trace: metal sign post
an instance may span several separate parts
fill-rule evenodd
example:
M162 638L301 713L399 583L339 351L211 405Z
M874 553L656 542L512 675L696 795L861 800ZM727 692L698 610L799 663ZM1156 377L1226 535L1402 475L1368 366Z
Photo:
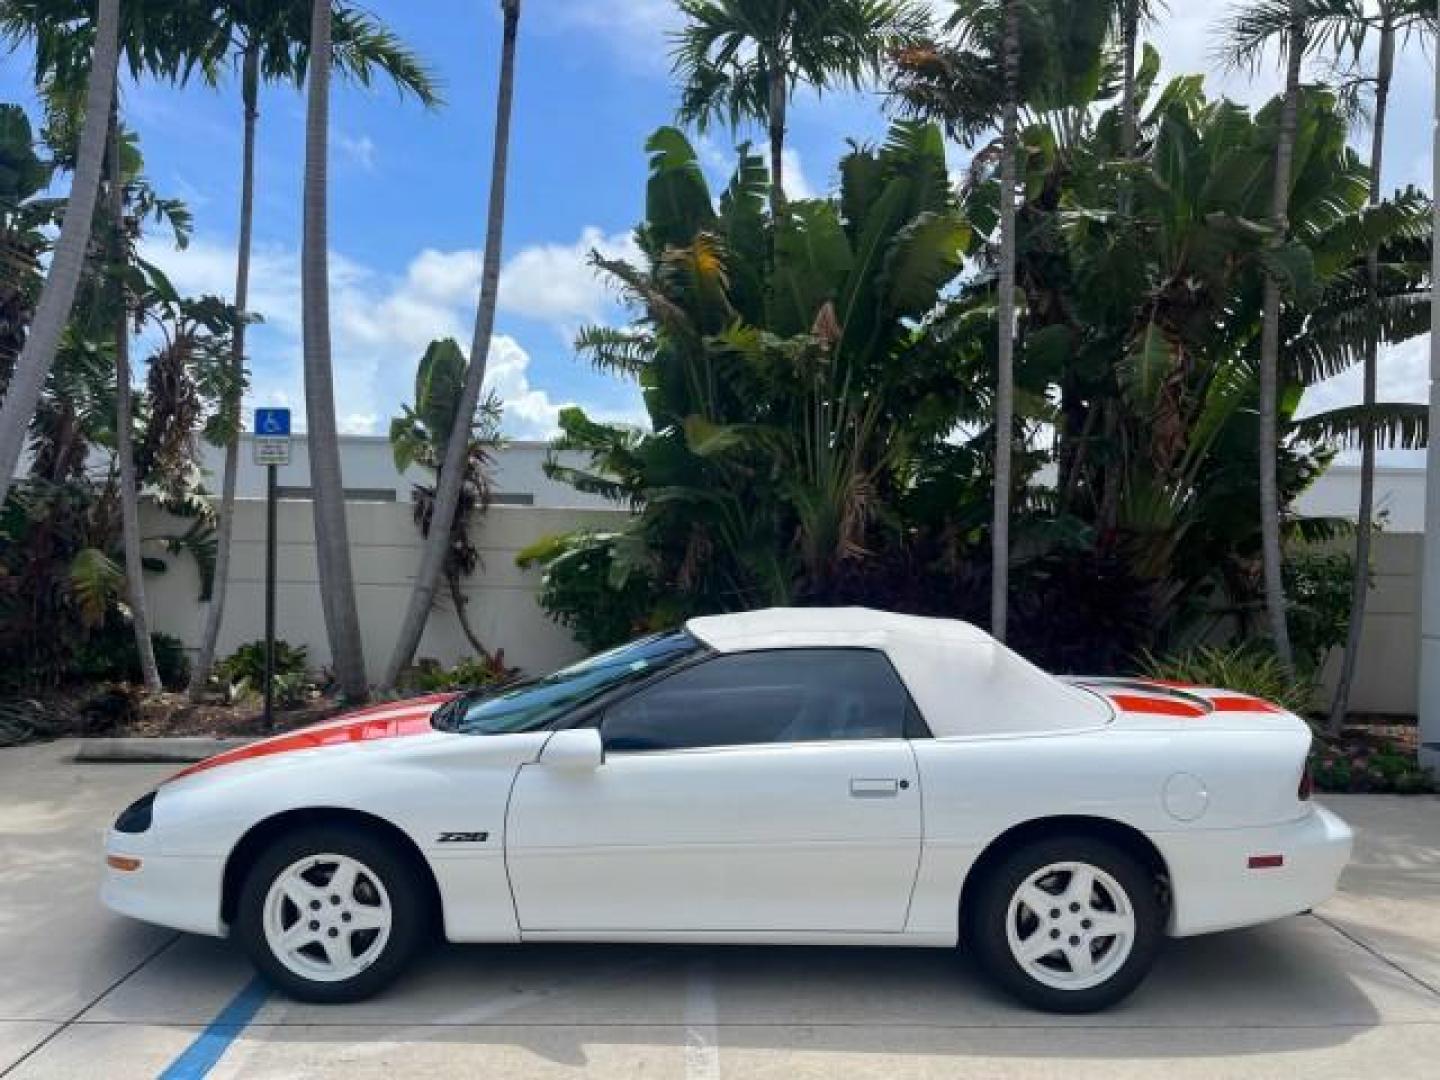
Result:
M273 727L273 708L275 609L277 569L277 515L278 487L277 470L280 465L289 465L291 457L291 416L288 408L257 408L254 417L254 462L265 467L267 473L266 494L265 623L265 648L263 725L267 731Z

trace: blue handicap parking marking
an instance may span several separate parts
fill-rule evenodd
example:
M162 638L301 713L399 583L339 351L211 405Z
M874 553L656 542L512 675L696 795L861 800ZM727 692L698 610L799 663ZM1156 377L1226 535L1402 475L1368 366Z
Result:
M220 1060L231 1045L252 1021L269 996L269 985L257 975L240 991L196 1038L160 1075L160 1080L203 1080Z

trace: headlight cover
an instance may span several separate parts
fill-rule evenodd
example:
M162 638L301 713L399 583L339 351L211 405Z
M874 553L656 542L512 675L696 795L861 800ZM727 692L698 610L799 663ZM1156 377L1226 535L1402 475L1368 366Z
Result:
M152 824L153 808L156 793L152 791L136 800L121 813L114 824L114 828L118 833L139 834L148 831Z

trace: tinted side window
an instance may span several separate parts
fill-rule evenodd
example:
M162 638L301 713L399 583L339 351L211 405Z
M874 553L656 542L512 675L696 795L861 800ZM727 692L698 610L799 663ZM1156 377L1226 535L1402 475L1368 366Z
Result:
M732 745L904 737L909 698L887 658L877 651L856 649L805 649L723 655L675 673L608 710L601 724L606 748L619 751L659 750Z

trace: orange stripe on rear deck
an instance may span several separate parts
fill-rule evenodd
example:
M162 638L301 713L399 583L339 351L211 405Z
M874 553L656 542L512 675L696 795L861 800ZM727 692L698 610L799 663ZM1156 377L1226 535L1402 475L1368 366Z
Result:
M1113 694L1108 697L1119 709L1130 713L1173 716L1187 718L1200 718L1207 714L1205 709L1184 701L1155 697L1125 694Z
M1245 712L1278 713L1285 712L1282 708L1262 699L1245 695L1214 696L1210 701L1215 711L1222 712Z

